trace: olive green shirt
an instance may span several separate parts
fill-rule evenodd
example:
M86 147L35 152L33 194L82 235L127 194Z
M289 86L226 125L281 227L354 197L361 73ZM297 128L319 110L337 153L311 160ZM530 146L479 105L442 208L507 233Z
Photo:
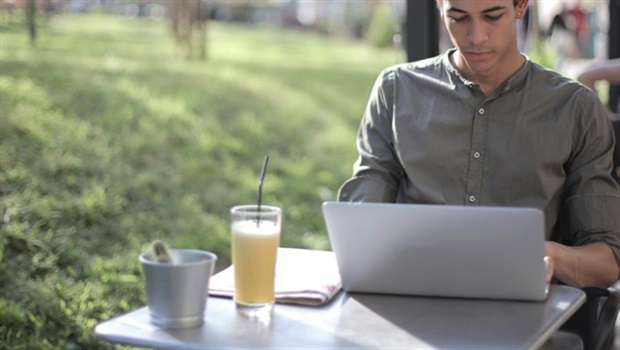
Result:
M339 201L356 201L492 206L534 207L545 211L546 238L569 245L582 245L603 241L611 247L620 266L620 190L611 176L614 136L610 121L601 102L593 92L584 86L545 68L527 59L523 67L487 97L475 83L465 79L451 63L449 57L453 49L442 55L421 61L393 66L384 70L375 83L360 126L357 143L359 158L355 164L353 177L343 184L339 192Z

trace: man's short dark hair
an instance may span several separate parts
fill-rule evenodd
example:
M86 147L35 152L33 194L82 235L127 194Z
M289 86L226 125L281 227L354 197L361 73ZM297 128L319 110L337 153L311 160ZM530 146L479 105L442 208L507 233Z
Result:
M436 0L436 2L437 8L441 10L441 3L444 1L442 0ZM521 0L513 0L513 3L515 7L519 4Z

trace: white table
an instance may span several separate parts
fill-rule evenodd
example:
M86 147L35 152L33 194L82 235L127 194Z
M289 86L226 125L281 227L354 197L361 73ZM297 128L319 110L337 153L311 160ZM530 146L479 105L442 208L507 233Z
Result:
M376 348L403 349L537 349L585 302L585 295L581 290L566 286L552 285L547 301L541 302L507 301L397 296L349 293L341 292L327 305L320 307L310 307L277 304L270 324L263 324L246 319L236 314L232 300L223 298L209 297L204 326L192 329L166 330L150 324L148 311L145 307L98 324L94 331L98 338L111 342L146 347L180 349L300 349L307 348L333 349Z

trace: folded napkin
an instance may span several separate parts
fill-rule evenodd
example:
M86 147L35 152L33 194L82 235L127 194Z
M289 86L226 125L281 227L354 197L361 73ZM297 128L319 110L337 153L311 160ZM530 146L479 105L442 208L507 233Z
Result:
M327 303L342 287L334 253L330 251L324 251L289 248L278 248L278 253L276 265L275 286L275 292L276 302L317 306ZM214 296L233 297L234 291L234 266L232 265L211 277L209 284L209 294Z

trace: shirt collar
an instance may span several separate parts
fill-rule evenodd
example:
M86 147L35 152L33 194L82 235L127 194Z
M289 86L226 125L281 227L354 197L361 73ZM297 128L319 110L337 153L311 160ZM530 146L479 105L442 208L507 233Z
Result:
M524 82L527 74L531 67L531 60L526 54L521 54L526 58L525 62L521 68L512 76L499 86L495 93L502 93L507 91L519 85ZM456 48L450 48L444 55L443 60L444 64L447 68L448 72L456 77L466 86L470 88L479 85L467 79L466 79L452 63L450 59L451 55L456 52Z

